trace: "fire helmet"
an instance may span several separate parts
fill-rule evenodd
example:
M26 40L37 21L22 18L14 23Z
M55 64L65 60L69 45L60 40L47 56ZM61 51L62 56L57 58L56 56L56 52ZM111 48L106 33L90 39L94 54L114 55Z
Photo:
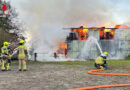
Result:
M105 55L108 56L108 52L104 52Z
M4 46L8 45L8 42L4 42Z
M23 44L24 42L24 40L21 40L19 43Z

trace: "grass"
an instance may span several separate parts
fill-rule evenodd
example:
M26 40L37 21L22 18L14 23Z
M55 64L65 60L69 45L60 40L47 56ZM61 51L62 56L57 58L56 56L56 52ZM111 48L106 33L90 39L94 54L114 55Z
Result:
M108 66L112 68L127 69L130 69L130 60L109 60L108 62Z
M31 61L28 63L33 64L50 64L63 65L73 65L71 66L79 65L83 65L91 67L94 67L94 60L90 60L92 61L72 61L58 62L40 62L36 61L38 62ZM107 63L108 63L108 67L113 68L127 69L130 69L130 60L108 60Z
M93 65L94 61L71 61L57 62L40 62L36 61L38 62L31 61L28 63L33 64L52 64L65 65L74 65L72 66L77 65L86 65L90 66Z
M47 64L51 64L60 65L64 65L68 66L69 65L73 67L74 68L78 66L76 65L81 65L86 67L90 67L90 68L94 69L94 60L90 60L92 61L71 61L57 62L40 62L36 61L38 62L30 61L27 63L31 65L38 64L44 64L42 65ZM107 60L108 68L109 68L108 71L114 69L112 68L119 69L125 69L130 70L130 60ZM18 62L17 61L13 61L13 64L18 64Z

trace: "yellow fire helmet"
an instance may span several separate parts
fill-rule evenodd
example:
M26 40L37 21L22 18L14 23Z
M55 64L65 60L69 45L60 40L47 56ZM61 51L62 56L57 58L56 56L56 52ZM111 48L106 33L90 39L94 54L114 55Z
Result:
M8 45L8 42L4 42L4 46Z
M105 55L108 56L108 52L104 52Z
M24 40L21 40L19 43L23 44L24 42Z

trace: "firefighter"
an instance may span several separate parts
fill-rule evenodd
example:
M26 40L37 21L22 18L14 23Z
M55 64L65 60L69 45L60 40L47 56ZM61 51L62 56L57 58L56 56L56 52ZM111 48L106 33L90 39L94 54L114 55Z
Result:
M2 54L0 52L0 67L2 64Z
M11 63L11 53L12 55L11 48L11 43L8 42L8 61L7 66L7 70L11 71L10 67Z
M98 59L95 60L95 67L98 69L107 69L107 66L106 59L108 55L108 52L103 52L105 53L100 56L96 58Z
M1 70L3 71L7 71L8 56L9 55L8 50L8 42L4 42L4 44L2 48L1 49L2 62L2 65Z
M25 60L28 56L27 49L25 45L24 44L24 40L21 40L19 43L19 45L17 49L18 49L18 53L19 65L19 71L22 71L22 68L24 72L25 71L27 70L26 61Z

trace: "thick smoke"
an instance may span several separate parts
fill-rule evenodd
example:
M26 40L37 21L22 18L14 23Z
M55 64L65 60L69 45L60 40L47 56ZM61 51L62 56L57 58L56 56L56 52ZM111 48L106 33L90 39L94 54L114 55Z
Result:
M38 52L46 52L51 51L55 49L57 44L65 39L68 32L67 30L63 30L62 28L67 27L77 27L81 24L83 24L89 27L94 26L113 26L117 24L127 23L127 20L129 20L128 16L126 15L126 11L129 11L130 9L126 9L125 12L124 9L126 8L121 8L120 5L126 7L125 4L127 3L122 3L122 1L129 1L127 0L15 0L11 2L15 3L16 2L20 4L16 5L17 8L18 6L18 10L21 20L26 23L27 28L25 31L25 36L26 36L29 43L29 45L33 45L35 47L35 51ZM123 13L119 13L121 9L121 12L124 11Z

